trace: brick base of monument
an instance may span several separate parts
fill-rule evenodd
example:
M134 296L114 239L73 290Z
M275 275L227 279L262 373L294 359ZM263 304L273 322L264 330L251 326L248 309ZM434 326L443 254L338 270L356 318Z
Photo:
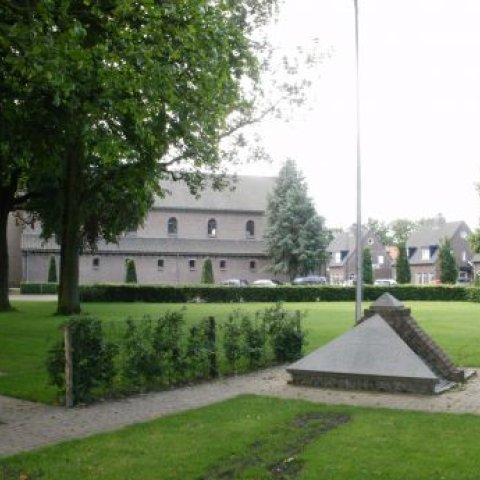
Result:
M397 377L393 378L377 376L355 374L327 373L312 371L301 371L297 370L293 371L286 369L292 376L291 384L296 385L336 389L355 390L370 390L397 393L407 393L426 394L430 395L435 393L435 386L437 382L433 380Z

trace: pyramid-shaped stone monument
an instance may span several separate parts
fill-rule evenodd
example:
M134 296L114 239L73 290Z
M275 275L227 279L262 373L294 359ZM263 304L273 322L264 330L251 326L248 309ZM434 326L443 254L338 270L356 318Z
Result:
M293 384L331 388L341 388L359 390L372 390L432 394L441 392L465 380L468 376L467 372L456 368L446 354L417 323L411 316L411 311L390 294L385 293L365 312L364 316L354 328L290 366L287 370L291 375Z

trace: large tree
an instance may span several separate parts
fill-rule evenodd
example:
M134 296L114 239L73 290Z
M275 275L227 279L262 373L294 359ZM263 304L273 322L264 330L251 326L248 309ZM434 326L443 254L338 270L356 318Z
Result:
M455 258L453 254L450 242L446 238L440 243L439 256L440 278L440 282L447 284L453 284L456 282L458 275L458 267L457 269Z
M114 0L106 2L85 2L66 0L60 2L37 2L2 5L2 14L8 10L15 19L3 31L6 56L10 59L11 76L21 77L38 104L39 116L50 128L54 146L47 157L51 166L37 175L29 175L25 183L27 191L41 191L49 195L38 196L29 206L41 219L45 238L54 234L61 245L60 283L58 311L62 313L78 312L80 308L78 292L78 257L83 248L94 246L99 238L114 242L121 232L136 227L148 211L155 193L162 195L158 180L170 176L187 181L193 192L201 188L206 174L218 171L221 165L220 142L226 136L233 136L233 144L242 144L243 138L235 135L240 128L257 120L253 109L258 95L257 84L259 72L256 51L260 44L253 36L254 29L265 22L271 13L276 0L187 0L162 2ZM248 95L244 95L246 83L249 87Z
M329 233L324 226L324 219L317 214L313 203L307 193L307 185L293 160L287 160L281 169L274 189L269 196L267 210L267 226L265 236L267 247L267 251L271 259L271 268L274 274L287 274L291 280L299 275L305 275L319 270L320 266L326 259L326 248L329 238Z

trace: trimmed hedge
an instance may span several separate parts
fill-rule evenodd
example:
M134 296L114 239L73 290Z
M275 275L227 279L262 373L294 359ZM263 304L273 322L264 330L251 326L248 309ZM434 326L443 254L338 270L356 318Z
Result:
M304 302L355 301L355 287L319 286L278 286L273 288L249 286L243 287L195 285L173 286L138 285L101 285L81 286L81 300L85 302L93 301L118 302L147 302L170 303L205 302L225 303L232 302ZM368 286L364 287L364 300L373 301L386 292L390 292L401 301L408 300L449 301L474 301L475 294L480 299L480 295L475 288L458 286L415 286L409 285L392 287Z
M20 285L20 294L58 294L58 283L36 282L22 282Z
M166 303L206 302L219 303L242 302L304 302L355 301L355 287L331 286L284 286L270 287L246 286L242 287L214 285L149 285L127 284L96 284L80 286L80 297L82 302L143 302ZM480 289L475 287L437 285L429 286L402 285L393 287L383 286L364 286L364 301L374 301L385 292L389 292L401 301L467 301L480 302ZM22 283L20 291L25 294L57 294L58 284L40 283Z

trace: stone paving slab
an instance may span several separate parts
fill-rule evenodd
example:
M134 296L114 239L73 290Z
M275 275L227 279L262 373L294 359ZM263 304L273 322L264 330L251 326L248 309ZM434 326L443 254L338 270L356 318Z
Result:
M294 399L302 399L319 403L353 405L438 412L469 413L480 415L480 376L476 376L466 385L438 396L428 396L404 394L392 394L373 392L357 392L299 387L288 384L289 376L284 367L277 367L258 372L164 392L147 394L116 401L103 402L87 407L78 407L71 409L49 406L6 397L0 395L0 456L6 456L67 440L86 437L101 432L110 431L132 424L151 420L158 417L219 402L241 394L259 394Z

